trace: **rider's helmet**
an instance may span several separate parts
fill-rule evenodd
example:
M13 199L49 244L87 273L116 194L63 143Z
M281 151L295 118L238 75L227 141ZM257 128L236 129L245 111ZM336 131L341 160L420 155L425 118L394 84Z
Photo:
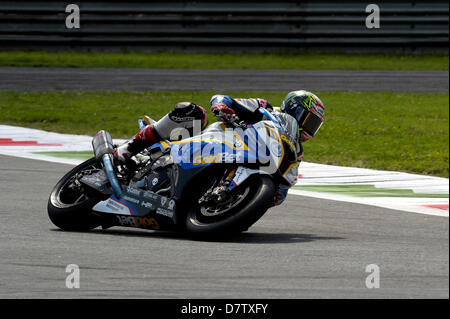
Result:
M289 92L281 103L281 111L294 117L298 122L300 134L300 141L305 141L313 137L321 127L324 119L325 108L321 100L313 93L303 90Z

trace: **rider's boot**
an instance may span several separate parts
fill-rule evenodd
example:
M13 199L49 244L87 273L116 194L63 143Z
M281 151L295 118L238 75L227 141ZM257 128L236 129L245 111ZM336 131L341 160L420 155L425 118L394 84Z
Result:
M128 161L131 157L139 152L155 143L159 142L161 139L156 131L152 125L148 125L143 128L136 134L132 140L125 143L117 147L114 151L114 157L120 161L124 163Z

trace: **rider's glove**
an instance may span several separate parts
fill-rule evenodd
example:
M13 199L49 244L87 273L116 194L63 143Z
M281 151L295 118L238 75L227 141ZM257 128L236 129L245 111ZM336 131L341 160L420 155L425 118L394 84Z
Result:
M257 98L257 99L259 106L271 111L273 110L273 106L266 100L265 99Z
M223 121L229 121L235 113L235 111L231 108L225 104L221 103L217 103L211 106L211 110L215 116L219 119Z

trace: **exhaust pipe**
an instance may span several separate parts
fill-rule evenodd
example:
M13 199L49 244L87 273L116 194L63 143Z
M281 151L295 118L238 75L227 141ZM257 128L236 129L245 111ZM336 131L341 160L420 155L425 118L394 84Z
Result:
M113 142L111 136L107 131L101 130L96 135L92 140L92 144L94 152L95 157L97 161L102 161L104 165L104 170L111 184L114 193L117 198L120 199L122 194L122 189L118 180L115 174L113 164L113 155L114 149Z

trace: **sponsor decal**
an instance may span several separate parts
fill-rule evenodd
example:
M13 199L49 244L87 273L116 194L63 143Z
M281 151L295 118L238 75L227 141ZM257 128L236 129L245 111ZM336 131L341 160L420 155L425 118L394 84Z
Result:
M175 201L174 200L170 200L169 203L168 208L169 210L173 210L175 205Z
M240 185L250 174L253 171L249 169L241 166L237 168L237 170L233 179L233 183L234 183L233 187ZM231 188L231 185L230 186Z
M129 216L116 216L120 225L125 226L137 227L137 226L133 217Z
M291 140L286 136L284 135L279 136L281 137L281 139L287 143L288 143L288 144L294 151L296 148L293 144Z
M159 223L153 218L142 217L122 216L117 216L118 221L121 226L135 227L144 228L154 229L156 230L160 228Z
M155 194L150 192L143 192L143 197L146 198L154 200L157 200L158 199L158 195Z
M193 117L180 117L172 115L171 114L170 119L177 122L186 122L193 121L196 119Z
M160 227L158 223L155 218L138 217L134 217L136 225L141 228L146 228L158 230Z
M143 201L142 200L141 206L148 208L152 208L153 206L153 204L149 202Z
M108 200L106 204L106 207L114 211L121 211L123 208L123 206L112 200Z
M193 163L193 165L200 165L205 164L218 163L220 162L222 157L222 153L218 153L220 154L214 155L204 156L200 155L194 158Z
M128 186L127 188L127 192L131 194L133 194L139 196L140 196L140 193L142 193L138 190L132 187Z
M174 214L174 212L166 209L158 208L156 211L156 213L167 217L172 218Z
M218 153L220 154L214 155L204 156L200 155L194 158L193 163L194 166L198 165L202 165L216 163L228 163L241 162L242 160L242 154Z
M121 199L123 199L129 202L134 203L138 205L140 202L139 200L125 195L121 197L123 198Z
M125 203L120 202L116 199L112 198L110 198L105 201L102 201L96 204L93 208L94 211L105 213L108 213L124 215L133 215L133 209L130 203L130 206Z

